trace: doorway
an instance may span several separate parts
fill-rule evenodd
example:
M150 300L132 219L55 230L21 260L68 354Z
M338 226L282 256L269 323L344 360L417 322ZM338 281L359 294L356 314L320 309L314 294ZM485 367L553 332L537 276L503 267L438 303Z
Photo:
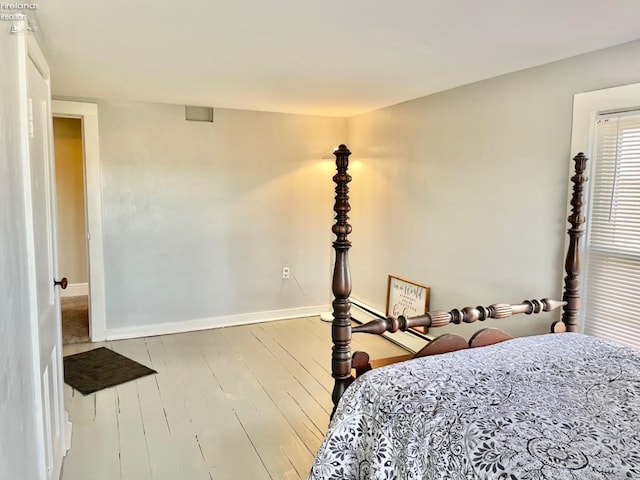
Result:
M53 129L55 160L55 177L57 200L58 244L59 273L68 279L69 285L61 294L61 311L63 344L90 342L89 327L88 248L87 250L84 169L82 127L82 122L79 118L65 117L53 117Z
M53 100L52 111L55 122L72 129L66 134L80 137L82 151L84 190L71 196L77 201L78 195L84 198L84 230L79 236L76 230L76 239L73 244L75 249L73 255L78 256L81 249L79 244L83 244L86 248L84 255L85 261L86 282L82 282L80 274L75 279L70 277L69 298L87 294L88 335L92 342L104 341L106 336L105 325L105 300L101 200L101 182L98 131L98 113L96 104L80 102ZM69 273L73 271L81 271L82 267L76 264ZM76 214L75 221L71 223L77 226L79 222Z

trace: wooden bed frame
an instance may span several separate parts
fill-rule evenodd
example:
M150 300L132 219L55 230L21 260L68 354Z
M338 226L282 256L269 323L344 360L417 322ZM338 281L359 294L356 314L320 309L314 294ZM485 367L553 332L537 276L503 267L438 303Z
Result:
M335 151L337 172L332 179L335 183L335 221L332 230L336 237L333 246L335 250L335 261L332 286L333 295L332 348L332 375L335 381L332 396L334 410L345 390L355 378L353 372L357 376L373 368L421 356L444 353L464 348L485 346L509 339L510 335L498 329L483 329L475 333L468 342L458 335L446 334L436 338L415 354L408 354L371 362L366 352L355 352L352 357L350 345L352 333L380 334L422 326L433 328L449 324L470 323L491 318L506 318L520 313L531 314L551 311L563 306L562 319L553 323L551 333L574 332L578 331L578 319L580 304L580 287L581 259L580 240L584 233L585 218L582 212L586 165L587 159L581 152L574 157L575 173L572 177L573 191L570 202L572 210L568 220L571 226L568 230L570 241L566 256L563 301L545 299L524 301L520 304L494 304L487 307L482 306L431 312L413 318L397 317L379 318L357 327L352 327L350 292L352 287L348 259L348 253L352 243L347 239L352 230L349 220L349 184L351 177L348 173L350 150L344 145L340 145Z

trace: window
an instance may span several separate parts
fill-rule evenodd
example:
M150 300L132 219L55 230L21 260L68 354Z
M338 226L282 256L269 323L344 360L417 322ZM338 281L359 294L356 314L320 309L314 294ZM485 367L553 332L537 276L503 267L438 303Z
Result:
M619 343L640 348L640 111L613 114L597 115L594 133L595 143L592 154L590 209L587 221L587 239L585 251L586 266L584 279L583 308L586 314L584 318L584 333L613 340Z

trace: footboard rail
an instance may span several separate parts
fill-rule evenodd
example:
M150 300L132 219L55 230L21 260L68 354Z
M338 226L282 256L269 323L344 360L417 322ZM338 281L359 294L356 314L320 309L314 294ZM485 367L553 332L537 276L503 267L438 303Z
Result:
M424 326L430 328L441 327L449 324L472 323L476 321L484 321L491 318L500 319L523 313L529 315L552 311L567 304L566 301L551 300L546 298L541 300L526 300L518 304L499 303L488 306L466 307L459 309L453 309L449 311L438 311L428 312L423 315L412 317L405 316L381 318L376 319L359 326L351 328L353 333L363 333L380 334L388 332L406 331L411 328Z

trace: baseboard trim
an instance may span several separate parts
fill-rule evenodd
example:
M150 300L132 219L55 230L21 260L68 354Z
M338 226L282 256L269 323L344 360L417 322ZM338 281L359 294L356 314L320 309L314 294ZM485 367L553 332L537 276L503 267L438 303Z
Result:
M394 333L385 332L383 336L394 343L414 353L423 348L432 337L423 335L418 332L403 332L399 331ZM352 297L351 300L352 306L358 310L358 314L352 315L357 320L365 322L375 319L374 315L382 317L387 317L384 313L369 305L359 300Z
M303 317L318 316L327 310L327 304L318 306L304 307L250 313L206 318L141 326L110 329L106 330L106 340L116 340L163 335L234 326Z
M64 297L88 295L88 283L77 283L73 284L68 284L67 289L61 290L61 296Z

